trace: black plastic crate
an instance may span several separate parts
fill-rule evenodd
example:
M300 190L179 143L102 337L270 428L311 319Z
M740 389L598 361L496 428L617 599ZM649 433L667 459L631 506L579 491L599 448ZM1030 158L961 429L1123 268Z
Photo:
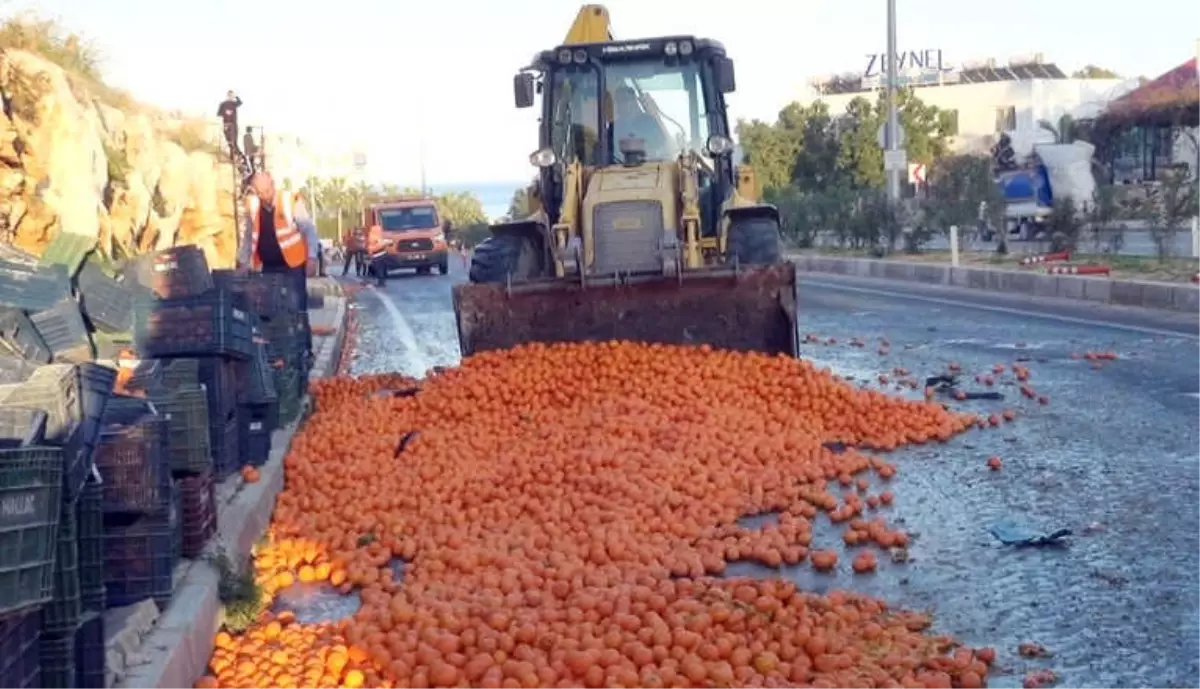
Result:
M299 295L295 292L293 278L286 274L254 272L238 276L231 271L213 271L213 277L216 284L244 296L246 309L260 318L269 319L298 310L300 302Z
M234 416L221 423L210 424L210 444L212 451L213 469L218 479L222 479L239 469L242 463L239 453L240 446L239 439L239 425L235 410Z
M10 307L0 307L0 352L38 364L48 364L52 358L52 352L34 325L24 311Z
M252 404L264 404L273 402L277 400L277 392L275 386L274 374L268 358L267 349L264 341L256 341L254 346L255 352L246 368L246 375L241 381L239 401Z
M115 607L130 605L152 597L164 610L173 592L173 572L179 558L180 538L177 502L173 498L170 510L163 514L139 517L134 520L105 518L105 583L108 606Z
M80 376L81 386L84 391L83 406L85 414L99 420L102 416L105 407L109 398L113 392L117 376L117 370L112 367L90 362L78 364L78 372Z
M214 472L205 473L181 478L176 481L176 487L179 498L182 535L181 544L181 555L186 558L194 558L201 555L209 539L217 532L217 517Z
M42 266L38 265L26 265L10 261L0 261L0 305L10 306L29 312L36 312L51 308L59 301L71 297L71 286L66 267L59 265Z
M160 299L178 299L198 296L213 289L213 281L203 250L193 245L183 245L162 250L133 259L126 263L123 272L124 280L142 285Z
M168 358L222 355L247 360L252 354L252 326L249 313L236 307L231 293L215 290L201 296L154 302L140 301L135 309L135 336L138 354L150 358Z
M85 486L76 505L78 533L79 571L82 607L86 611L102 612L106 608L103 535L104 531L102 506L103 494L103 486L95 481L89 481Z
M78 624L82 613L80 586L77 517L75 504L63 503L61 509L59 530L56 549L57 555L54 568L53 597L42 609L42 628L44 632L55 633L68 633L73 631Z
M103 615L97 612L91 612L84 615L76 632L74 642L74 659L76 674L75 687L82 689L106 689L106 662L105 629Z
M122 394L114 394L108 399L102 418L102 425L106 427L114 425L125 426L135 425L146 416L155 417L160 415L150 399Z
M71 689L76 681L74 646L75 642L75 630L64 632L53 632L43 629L40 644L41 685L47 689Z
M169 451L169 464L172 472L185 473L199 473L210 470L213 464L207 397L207 393L202 385L194 388L173 390L168 392L152 394L151 401L168 423Z
M0 449L0 617L47 603L52 596L56 541L59 529L63 465L62 450L51 448Z
M56 303L52 308L34 313L29 319L52 354L52 360L59 363L78 363L89 362L95 358L95 353L86 324L78 304L70 297Z
M261 466L269 459L272 433L279 425L278 403L268 404L247 404L239 406L239 424L238 435L241 448L239 452L243 462L255 466Z
M171 475L168 459L169 444L166 420L159 416L145 415L134 423L104 426L94 454L94 462L102 480L101 486L103 491L102 511L109 514L120 513L145 514L165 509L170 496Z
M37 611L0 618L0 687L19 689L28 689L41 686L40 673L40 650L41 628L40 615Z
M111 333L123 333L133 330L133 304L136 292L128 286L107 275L96 265L89 262L82 269L77 278L78 291L83 309L86 316L96 330Z
M0 406L0 448L8 449L20 447L28 447L40 445L44 443L47 415L42 409L8 406Z

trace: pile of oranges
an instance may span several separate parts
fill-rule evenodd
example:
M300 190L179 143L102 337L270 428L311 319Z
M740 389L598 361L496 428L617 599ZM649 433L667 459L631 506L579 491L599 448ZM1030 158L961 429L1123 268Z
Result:
M206 686L489 687L582 686L983 686L993 652L972 650L925 632L929 619L856 594L811 595L784 580L723 577L728 562L751 559L772 568L809 561L816 568L870 573L877 562L871 549L903 546L908 538L873 510L893 503L890 490L872 495L863 471L890 478L896 467L863 451L946 439L971 427L976 419L925 401L910 401L852 387L806 361L752 354L630 343L531 345L478 355L420 382L397 375L315 381L315 412L293 442L267 545L256 557L257 576L270 595L297 580L320 581L361 595L362 608L345 622L311 625L267 614L243 637L221 636ZM861 550L841 565L832 544L813 544L812 523L819 517L846 524L845 542ZM777 511L779 522L757 530L741 527L739 517ZM405 563L403 582L394 573L397 560Z

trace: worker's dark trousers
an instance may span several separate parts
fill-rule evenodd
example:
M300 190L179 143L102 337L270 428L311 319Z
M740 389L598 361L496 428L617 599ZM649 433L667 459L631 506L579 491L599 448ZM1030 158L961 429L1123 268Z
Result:
M366 259L364 251L347 251L345 255L345 259L342 276L345 276L348 272L352 262L355 268L355 275L361 277L366 273Z

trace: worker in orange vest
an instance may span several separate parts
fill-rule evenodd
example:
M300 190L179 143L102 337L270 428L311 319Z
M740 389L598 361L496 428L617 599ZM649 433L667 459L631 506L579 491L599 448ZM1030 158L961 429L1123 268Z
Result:
M311 357L311 334L308 320L307 277L316 276L320 246L315 226L302 199L296 194L286 191L277 191L273 179L268 173L260 172L253 175L250 182L251 192L245 197L246 217L242 240L239 247L238 265L240 269L249 269L265 273L276 273L289 275L299 296L300 314L304 327L306 348Z

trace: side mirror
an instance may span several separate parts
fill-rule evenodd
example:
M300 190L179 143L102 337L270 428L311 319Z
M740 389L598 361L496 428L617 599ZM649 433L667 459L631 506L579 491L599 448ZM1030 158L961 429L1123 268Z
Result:
M736 89L736 81L733 61L726 57L722 56L715 59L714 68L714 73L716 84L721 93L733 93Z
M513 80L514 98L515 105L519 109L527 108L533 106L535 97L535 83L533 73L523 72L515 75Z

